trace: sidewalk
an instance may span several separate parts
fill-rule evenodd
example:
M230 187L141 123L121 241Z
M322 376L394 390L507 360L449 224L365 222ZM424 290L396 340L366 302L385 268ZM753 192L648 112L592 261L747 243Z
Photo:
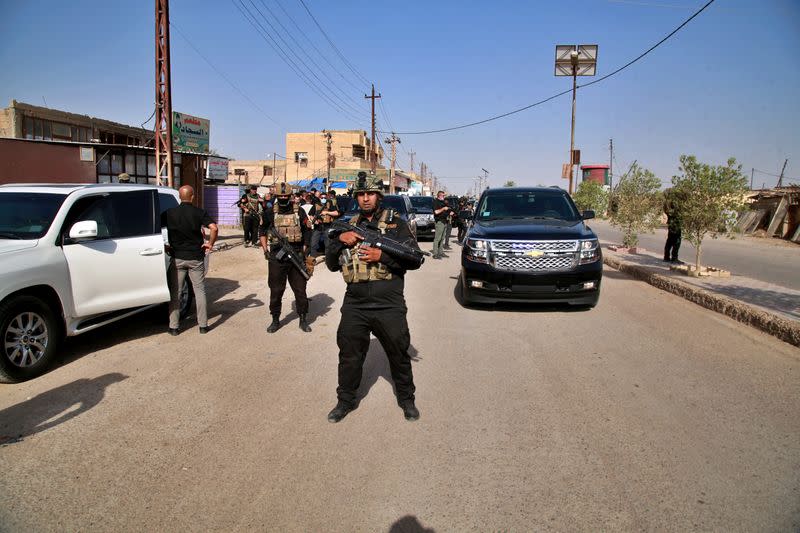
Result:
M602 242L605 264L662 289L674 293L698 304L760 329L800 348L800 291L738 275L733 271L728 279L711 277L695 278L669 270L670 263L664 262L658 254L649 251L633 254L614 252L607 248L609 243Z

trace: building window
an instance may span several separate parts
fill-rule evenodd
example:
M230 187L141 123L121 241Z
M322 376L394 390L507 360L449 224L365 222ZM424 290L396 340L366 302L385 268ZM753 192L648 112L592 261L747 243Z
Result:
M34 126L33 124L34 122L32 117L24 117L24 130L23 135L25 139L33 139Z
M265 165L263 167L263 176L271 176L273 175L273 171L272 167Z
M307 152L295 152L294 159L295 163L300 163L304 160L306 160L307 162L308 156Z
M366 151L364 146L355 144L353 146L352 144L353 157L363 159L365 159L366 155Z

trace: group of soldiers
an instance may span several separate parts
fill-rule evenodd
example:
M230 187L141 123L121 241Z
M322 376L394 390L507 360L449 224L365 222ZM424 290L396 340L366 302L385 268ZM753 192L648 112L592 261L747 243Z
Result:
M408 421L417 420L420 416L415 404L415 390L409 352L410 340L404 296L404 278L406 271L418 269L422 265L425 253L421 251L407 223L391 209L382 207L383 184L380 179L360 172L352 193L358 205L358 213L347 223L336 220L342 215L333 192L311 191L293 194L290 184L280 183L261 198L254 186L238 203L243 215L246 246L254 246L258 242L268 262L269 310L272 319L266 330L273 334L280 329L281 304L287 281L294 294L300 329L305 332L311 331L308 319L309 303L306 291L307 282L313 274L320 243L324 243L326 265L332 271L341 271L346 286L341 319L337 332L339 353L337 403L327 416L330 423L338 422L358 406L357 391L361 381L363 367L372 334L378 339L387 355L399 405Z

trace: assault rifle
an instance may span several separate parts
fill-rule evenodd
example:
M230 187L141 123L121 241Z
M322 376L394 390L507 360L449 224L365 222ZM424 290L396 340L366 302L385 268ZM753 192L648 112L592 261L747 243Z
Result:
M362 244L379 249L396 258L409 261L413 261L421 265L424 261L424 256L432 255L417 248L411 247L401 242L382 235L380 232L341 221L334 221L331 225L328 234L329 238L336 238L343 233L352 231L359 235L362 239Z
M303 262L286 238L277 230L275 226L271 224L269 228L270 234L277 240L277 244L280 248L275 255L276 259L281 260L286 256L295 268L297 268L306 280L310 279L310 276L307 271Z

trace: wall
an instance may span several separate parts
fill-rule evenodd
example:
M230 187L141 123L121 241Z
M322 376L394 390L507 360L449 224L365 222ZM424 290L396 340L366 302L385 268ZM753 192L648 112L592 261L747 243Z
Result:
M0 137L15 137L13 129L13 111L9 109L2 109L0 112Z
M219 225L236 226L240 226L240 209L234 205L241 196L241 189L237 186L204 186L204 208Z
M273 167L273 159L266 159L264 160L230 160L228 167L228 175L227 184L248 184L271 185L276 182L281 181L285 181L286 173L286 161L277 158L274 163L276 167L272 175L264 176L264 166ZM248 173L244 176L236 176L234 170L238 168L243 169Z
M79 145L64 145L4 138L0 138L0 183L97 183L95 162L80 162Z
M321 131L311 133L286 133L286 172L288 181L307 179L314 177L322 177L327 171L327 145L325 136ZM369 137L364 130L331 130L331 154L334 160L334 169L369 169L370 165L368 160L369 144ZM308 153L308 162L306 166L302 166L294 161L296 151ZM365 158L353 157L353 145L360 145L365 147ZM378 168L382 168L383 152L378 146Z

